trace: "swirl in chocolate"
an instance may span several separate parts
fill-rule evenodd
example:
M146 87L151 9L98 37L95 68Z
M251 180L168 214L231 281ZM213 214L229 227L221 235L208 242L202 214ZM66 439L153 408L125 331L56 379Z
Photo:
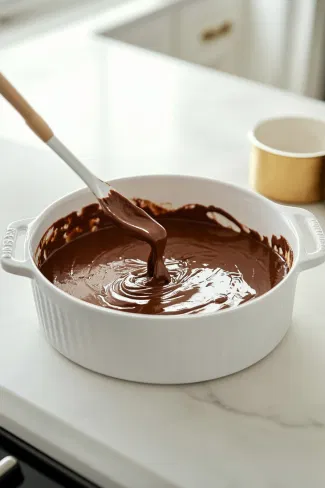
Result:
M151 248L147 261L147 273L150 278L152 283L159 284L169 283L170 279L169 274L164 262L164 255L167 239L167 233L163 226L161 225L139 206L136 205L121 194L112 189L107 196L99 201L104 211L114 224L119 227L125 232L135 237L148 243Z
M146 201L136 200L137 204L143 208L167 230L168 239L165 251L165 263L171 280L167 283L153 281L147 272L147 260L151 250L149 245L132 237L103 217L102 211L93 207L91 212L87 208L80 214L75 213L67 216L72 233L77 224L81 232L63 246L60 231L65 219L53 225L52 234L58 236L58 246L51 240L41 242L39 266L42 272L54 285L73 296L93 304L119 311L147 314L162 314L166 315L208 313L239 305L265 293L282 280L291 266L292 252L284 238L273 238L272 246L255 232L244 228L223 210L199 205L191 205L169 211ZM226 216L237 230L223 226L216 219L216 214ZM91 229L82 223L89 217L95 218L96 228ZM282 249L281 255L273 249L274 245ZM48 258L44 259L45 248Z

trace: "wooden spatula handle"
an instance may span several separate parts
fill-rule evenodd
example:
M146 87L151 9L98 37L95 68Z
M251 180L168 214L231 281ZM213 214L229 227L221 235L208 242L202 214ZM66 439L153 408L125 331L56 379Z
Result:
M46 123L21 95L11 84L5 77L1 72L0 74L0 93L20 114L25 120L27 124L33 131L42 141L47 142L52 138L54 134L50 128Z

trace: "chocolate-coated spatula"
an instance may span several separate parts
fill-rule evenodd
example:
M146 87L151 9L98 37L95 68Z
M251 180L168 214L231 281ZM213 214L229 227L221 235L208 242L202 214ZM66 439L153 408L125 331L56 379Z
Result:
M145 212L115 190L108 184L98 178L87 169L69 150L54 134L48 125L11 84L0 72L0 94L19 112L33 132L57 154L81 178L98 200L103 209L117 225L121 227L139 239L146 241L151 245L151 253L148 262L148 274L162 282L169 280L169 275L163 260L163 253L165 248L167 237L165 229Z

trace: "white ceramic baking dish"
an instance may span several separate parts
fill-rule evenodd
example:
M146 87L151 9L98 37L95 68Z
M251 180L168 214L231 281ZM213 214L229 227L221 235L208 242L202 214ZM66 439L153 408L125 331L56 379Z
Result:
M244 224L266 236L283 235L292 247L294 258L292 267L286 278L265 295L234 308L207 315L156 316L131 314L98 307L72 297L57 288L42 275L34 262L35 252L42 236L51 225L60 218L93 202L95 197L85 188L68 195L52 204L35 219L15 222L9 225L4 240L2 255L2 266L6 271L31 278L38 315L48 341L52 346L69 359L87 368L113 377L147 383L185 383L202 381L224 376L250 366L265 356L281 341L291 323L296 283L299 272L318 265L325 260L325 238L319 223L310 212L297 208L280 206L250 191L211 179L170 175L158 176L133 177L112 181L113 186L130 198L137 197L148 199L157 203L170 202L174 208L189 203L212 205L223 208ZM21 232L25 232L25 259L19 262L14 256L16 237ZM305 251L305 244L311 235L315 246L312 252Z

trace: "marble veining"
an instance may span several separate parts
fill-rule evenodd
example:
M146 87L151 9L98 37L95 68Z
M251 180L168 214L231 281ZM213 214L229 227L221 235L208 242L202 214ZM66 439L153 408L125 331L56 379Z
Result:
M226 404L217 394L212 387L206 386L201 393L196 389L191 390L189 387L185 387L184 391L188 396L197 401L210 404L236 415L242 415L248 417L257 418L269 421L278 425L278 426L292 428L316 428L325 429L325 421L321 421L313 418L308 418L299 422L294 422L282 420L280 413L276 415L272 414L261 413L257 411L252 411L242 410L240 406L236 407ZM325 403L323 407L325 408Z
M182 387L183 392L194 400L211 405L233 414L267 421L280 427L292 429L313 429L324 433L325 425L325 383L321 384L320 376L325 370L325 358L320 344L325 340L325 327L321 326L317 331L317 336L308 329L308 325L303 324L294 319L294 324L280 345L266 358L250 368L235 375L215 381ZM298 285L297 290L297 302L303 293L303 288ZM321 291L314 294L314 299L321 298Z

